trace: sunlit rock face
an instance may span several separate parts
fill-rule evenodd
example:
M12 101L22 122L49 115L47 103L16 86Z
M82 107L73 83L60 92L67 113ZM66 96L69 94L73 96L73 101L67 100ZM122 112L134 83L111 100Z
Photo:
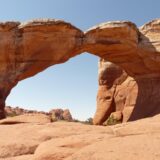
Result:
M97 40L98 43L100 38L104 41L111 41L105 48L105 43L100 43L96 44L98 52L103 54L101 54L102 59L100 60L99 71L99 86L97 98L97 110L94 117L94 124L102 124L109 116L113 112L122 112L122 117L121 121L136 120L142 118L148 117L160 113L160 93L159 89L160 85L160 63L159 59L160 55L159 53L160 49L160 20L155 20L148 23L138 29L132 24L128 22L114 22L100 25L100 27L95 27L93 30L97 29L96 34ZM106 29L107 37L101 36L99 38L97 35L102 35L102 34ZM96 47L93 47L90 52L96 53ZM108 61L112 62L115 64L110 63L109 65ZM121 79L120 83L116 80ZM92 30L89 32L93 32Z
M107 120L110 115L115 114L120 114L122 118L118 118L118 121L122 121L124 122L128 121L136 103L137 95L138 91L138 87L136 82L135 79L127 75L127 73L122 69L116 65L103 59L100 59L99 64L99 85L97 97L97 110L94 117L94 124L102 124Z
M132 22L122 21L107 22L96 26L83 33L81 30L66 22L60 20L48 19L43 20L36 20L25 23L13 22L0 23L0 49L0 62L1 60L0 69L0 118L4 118L5 116L4 112L5 100L13 87L21 80L31 77L44 70L48 67L59 63L63 63L72 57L84 52L88 52L98 56L101 58L99 70L99 89L97 99L97 111L94 118L94 124L102 124L112 112L121 111L123 116L123 121L138 119L154 115L160 112L160 93L159 89L160 83L160 58L159 54L160 50L160 20L155 20L150 22L138 29Z

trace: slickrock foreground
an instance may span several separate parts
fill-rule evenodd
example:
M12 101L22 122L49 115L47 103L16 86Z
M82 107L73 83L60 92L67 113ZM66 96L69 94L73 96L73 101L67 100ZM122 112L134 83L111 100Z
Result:
M160 115L157 116L140 120L107 127L101 126L86 125L78 123L68 122L60 122L48 123L50 122L40 123L34 122L18 124L6 125L0 125L0 160L67 160L132 160L138 159L143 160L156 160L160 159L160 152L159 148L160 144Z
M134 23L127 21L116 21L103 23L92 28L85 32L83 32L69 23L60 20L48 19L44 20L34 20L26 23L12 22L0 23L0 34L1 38L0 45L0 113L0 119L5 118L4 110L6 97L8 96L12 88L20 81L33 76L51 66L56 64L63 63L71 58L84 52L88 52L100 57L99 78L99 88L97 98L97 110L94 119L94 124L103 124L112 112L121 113L121 121L136 120L142 118L153 116L160 113L160 90L159 92L160 84L160 20L158 19L150 22L139 28ZM110 64L104 64L110 62Z

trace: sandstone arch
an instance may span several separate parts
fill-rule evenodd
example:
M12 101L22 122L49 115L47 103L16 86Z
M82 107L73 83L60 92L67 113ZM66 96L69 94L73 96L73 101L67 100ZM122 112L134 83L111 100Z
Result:
M159 106L160 102L157 98L159 95L158 87L160 82L159 79L160 69L159 52L160 48L159 46L160 20L155 20L145 25L139 29L133 23L126 21L119 21L104 23L92 28L84 33L81 30L66 22L58 20L52 20L48 19L46 20L38 20L32 21L22 24L18 22L8 22L0 24L0 34L1 38L0 45L1 50L0 53L0 59L1 63L0 68L0 73L1 77L0 82L0 118L5 118L4 112L5 100L13 87L21 80L33 76L52 65L65 62L70 58L86 51L92 54L94 54L106 60L114 63L124 69L128 75L134 78L138 87L138 94L134 110L130 120L147 116L150 116L160 111ZM99 120L95 121L95 124L101 124L107 116L105 111L102 116L101 114L94 117L103 116ZM145 93L143 92L145 88Z

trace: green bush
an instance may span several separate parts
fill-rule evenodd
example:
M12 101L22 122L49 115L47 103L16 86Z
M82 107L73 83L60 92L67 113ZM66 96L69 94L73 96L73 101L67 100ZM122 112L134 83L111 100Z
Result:
M102 124L106 126L109 125L113 125L121 123L121 121L119 121L116 119L111 115L111 116Z
M12 117L17 116L19 115L14 112L11 113L6 113L7 118L8 117Z
M71 123L72 122L82 122L80 120L76 119L72 119Z
M83 124L93 125L93 118L89 118L85 121L82 121Z

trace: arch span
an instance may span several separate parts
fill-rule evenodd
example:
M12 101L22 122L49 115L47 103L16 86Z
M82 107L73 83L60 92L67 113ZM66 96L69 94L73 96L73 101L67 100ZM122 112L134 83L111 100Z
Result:
M103 23L90 29L84 33L79 29L69 23L59 20L45 19L47 20L39 20L31 21L26 23L12 22L0 23L0 33L1 37L0 46L1 49L0 54L0 59L1 63L0 68L0 118L5 118L4 114L5 100L11 90L19 81L32 76L42 71L48 67L59 63L63 63L69 59L83 52L87 52L96 55L121 67L127 74L135 79L139 90L135 108L139 108L147 110L146 116L152 115L149 113L157 112L160 102L154 96L160 92L156 89L159 85L160 69L159 53L160 49L159 45L160 35L160 20L155 20L145 25L139 29L132 22L124 21L118 21ZM145 115L135 109L135 115L132 119L136 117L140 118ZM100 124L104 119L103 120L99 120L94 124ZM151 108L151 103L154 102L154 106ZM147 87L144 94L142 91ZM146 99L145 97L151 97Z

